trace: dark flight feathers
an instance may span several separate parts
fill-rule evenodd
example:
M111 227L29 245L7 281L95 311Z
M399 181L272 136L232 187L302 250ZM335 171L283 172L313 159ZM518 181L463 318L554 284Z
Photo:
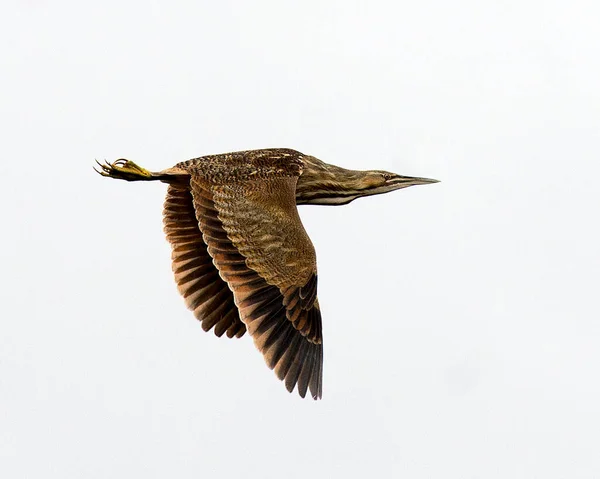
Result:
M299 394L304 398L309 388L313 399L322 397L322 367L323 359L321 315L317 300L317 279L314 249L300 221L295 204L295 185L301 169L292 161L290 169L281 168L281 158L272 167L267 159L261 159L260 177L215 179L218 175L208 177L200 165L189 165L190 185L169 185L164 211L165 232L172 247L173 270L179 290L205 331L214 327L217 335L242 336L247 329L268 365L291 392L297 384ZM185 168L185 163L177 166Z

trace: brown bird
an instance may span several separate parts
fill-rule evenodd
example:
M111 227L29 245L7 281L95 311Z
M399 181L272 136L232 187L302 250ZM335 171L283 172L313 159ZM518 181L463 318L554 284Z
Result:
M100 165L103 176L130 181L161 181L169 185L163 211L165 232L172 249L172 266L179 291L205 331L214 328L216 336L241 337L248 330L266 362L291 393L297 384L299 394L304 398L308 388L314 400L322 397L322 377L323 355L321 316L317 295L317 274L315 250L301 222L296 204L343 205L361 197L385 193L410 186L438 182L432 179L402 176L384 171L354 171L327 164L315 158L290 149L261 149L206 156L179 163L173 167L159 172L150 172L125 159Z

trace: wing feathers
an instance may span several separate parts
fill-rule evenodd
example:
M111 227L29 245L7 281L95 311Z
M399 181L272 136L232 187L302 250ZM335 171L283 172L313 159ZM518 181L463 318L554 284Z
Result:
M285 384L286 388L291 392L297 384L299 394L304 397L309 387L313 398L321 398L322 343L320 337L305 337L305 331L296 329L295 324L288 319L288 315L298 312L304 319L304 326L311 334L319 329L310 325L311 321L320 323L321 319L316 300L316 275L310 277L308 282L301 288L297 287L289 288L289 293L285 297L279 287L269 283L255 271L248 266L248 260L238 250L221 223L220 212L213 202L212 186L202 182L192 174L192 192L197 219L209 252L221 274L232 289L241 316L257 347L263 354L267 364Z
M206 332L214 327L215 334L219 337L226 333L228 337L241 337L247 329L239 318L239 314L234 302L233 294L227 285L220 277L209 254L198 225L191 194L188 188L169 185L163 213L165 232L172 249L173 270L178 288L185 300L187 306L202 323L202 327Z

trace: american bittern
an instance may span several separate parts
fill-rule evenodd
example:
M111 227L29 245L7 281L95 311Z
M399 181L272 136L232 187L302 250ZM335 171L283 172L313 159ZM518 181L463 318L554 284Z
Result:
M248 330L268 365L291 392L297 384L299 394L304 398L309 387L313 399L322 397L322 366L323 358L321 316L317 295L317 272L315 251L298 215L296 204L344 205L360 197L379 194L415 185L433 183L438 180L403 176L383 171L354 171L327 164L313 157L288 149L263 149L202 157L179 163L172 168L152 173L125 159L100 165L103 176L130 181L161 181L169 184L164 208L164 228L172 249L172 266L179 291L205 331L214 328L216 336L241 337Z

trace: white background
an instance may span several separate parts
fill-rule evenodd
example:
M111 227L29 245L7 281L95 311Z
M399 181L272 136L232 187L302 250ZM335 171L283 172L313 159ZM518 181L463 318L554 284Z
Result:
M2 220L0 243L0 476L7 478L284 478L307 477L505 478L600 478L600 393L599 234L600 58L599 8L594 1L297 1L82 2L8 1L0 6L0 193ZM325 349L324 397L317 402L288 394L246 336L236 341L204 333L177 293L170 270L170 249L162 233L161 210L166 186L105 180L92 172L93 159L129 158L154 171L199 155L265 147L291 147L334 164L356 169L385 169L408 175L439 178L442 182L360 200L345 207L302 207L300 213L318 252Z

